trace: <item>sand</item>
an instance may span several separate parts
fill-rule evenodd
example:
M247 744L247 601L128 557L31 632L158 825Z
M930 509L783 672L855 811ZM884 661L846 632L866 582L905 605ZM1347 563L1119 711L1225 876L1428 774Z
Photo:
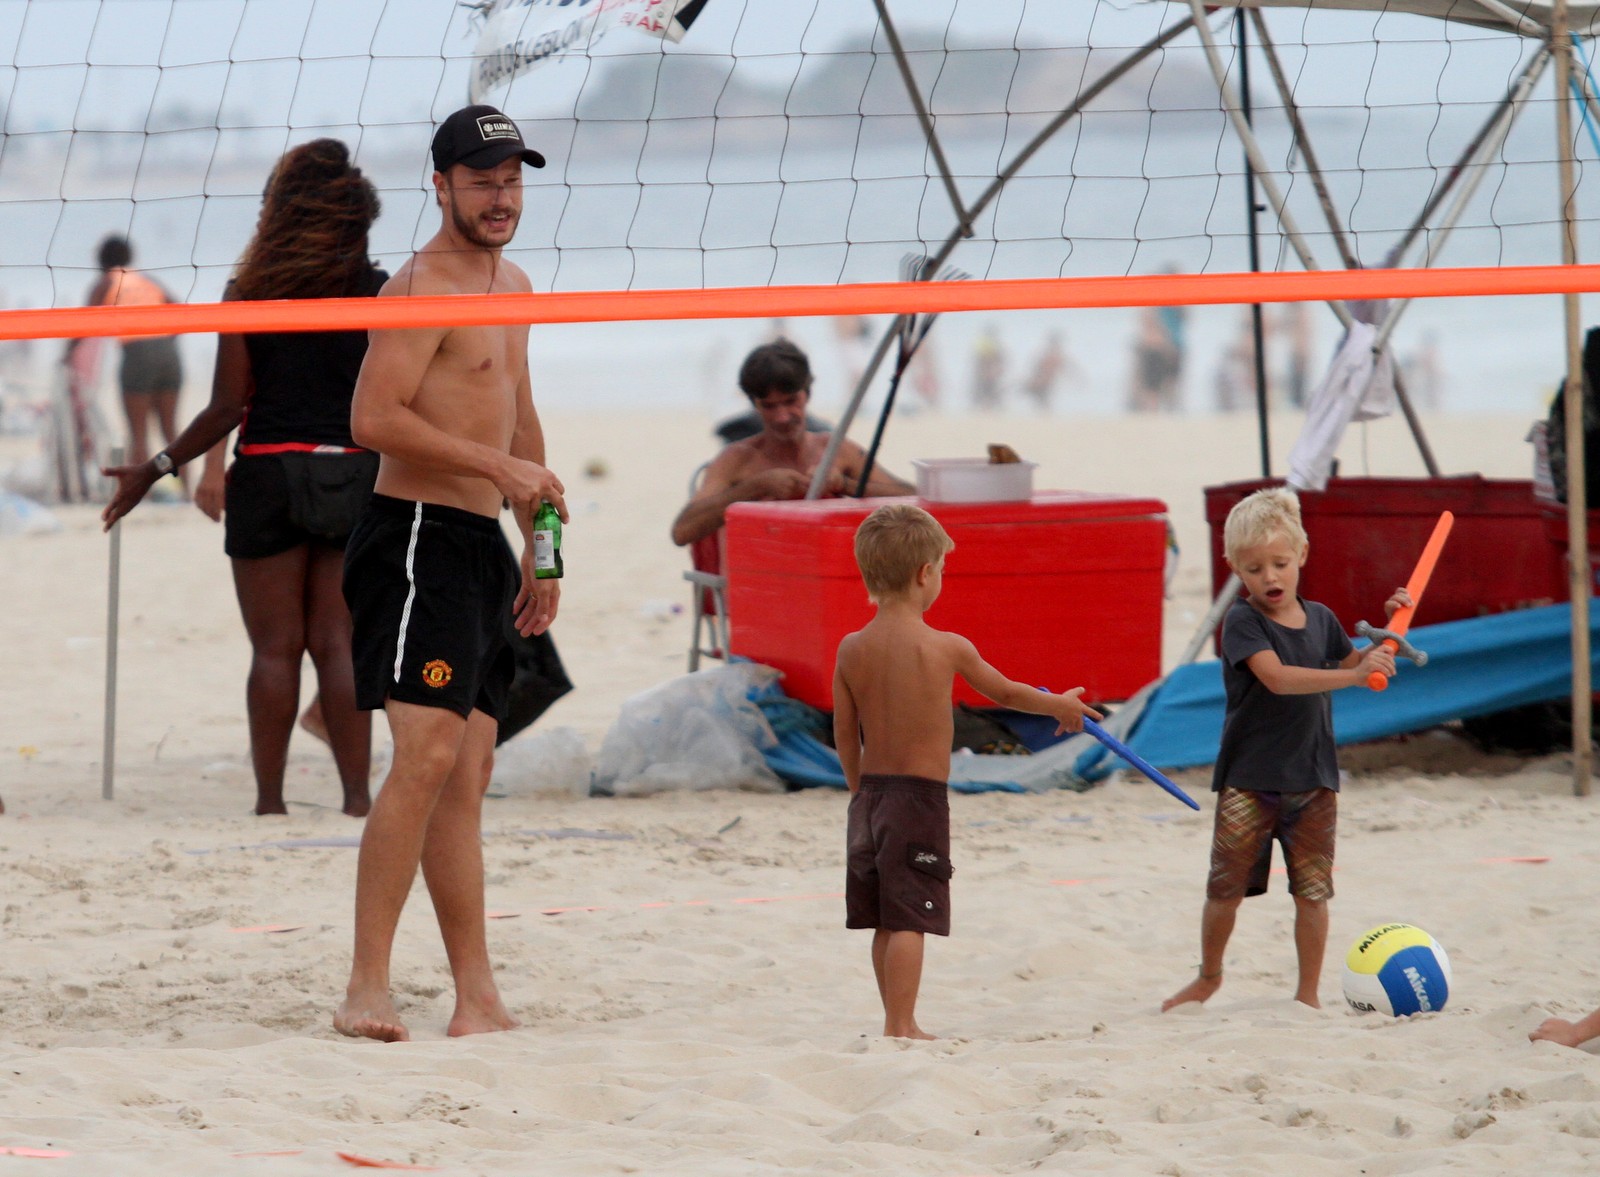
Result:
M1350 750L1323 1010L1293 1004L1292 904L1281 890L1245 905L1228 959L1227 985L1209 1004L1162 1015L1158 1003L1192 974L1210 828L1205 773L1181 776L1205 807L1193 815L1150 785L1119 778L1088 793L952 798L955 935L930 946L919 1018L939 1043L884 1041L865 935L842 929L843 795L707 793L624 800L559 798L513 790L488 802L485 833L492 953L521 1031L449 1041L450 978L420 882L395 951L398 1003L417 1041L389 1046L339 1039L328 1023L348 966L357 821L339 815L331 758L309 739L292 749L288 818L253 818L242 699L247 653L217 528L188 507L147 505L124 529L115 800L101 799L107 548L89 509L64 509L60 534L0 539L0 594L8 613L0 708L0 1174L325 1174L349 1169L341 1153L462 1174L1077 1173L1200 1175L1593 1172L1600 1163L1600 1065L1591 1054L1525 1039L1547 1013L1575 1017L1598 1003L1596 801L1572 798L1566 757L1485 757L1446 731ZM712 451L703 417L549 413L552 462L567 479L574 509L559 644L579 688L539 725L574 729L594 751L627 696L681 672L688 632L683 556L664 538L692 468ZM896 423L883 456L892 469L1002 440L1041 462L1036 485L1159 495L1169 503L1185 555L1163 631L1169 662L1190 635L1209 588L1201 488L1259 468L1254 422L1243 417L1152 420L919 417ZM1338 983L1344 949L1366 928L1394 919L1422 925L1449 948L1456 981L1445 1011L1401 1021L1345 1010ZM1444 469L1526 477L1525 420L1452 417L1426 422ZM1345 473L1420 474L1403 426L1388 420L1350 434ZM1296 423L1284 418L1273 442L1281 463ZM50 1160L8 1155L6 1148L65 1153Z

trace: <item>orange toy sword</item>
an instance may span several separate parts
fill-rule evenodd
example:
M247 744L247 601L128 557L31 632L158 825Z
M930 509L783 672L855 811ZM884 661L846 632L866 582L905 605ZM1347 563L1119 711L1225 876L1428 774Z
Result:
M1398 656L1409 658L1419 667L1427 664L1426 652L1415 649L1405 638L1414 613L1420 602L1452 528L1454 519L1453 512L1443 511L1405 587L1411 603L1398 609L1390 619L1387 628L1374 628L1364 621L1357 622L1356 633L1386 647ZM1382 691L1388 686L1388 676L1377 670L1368 675L1367 684L1373 691Z

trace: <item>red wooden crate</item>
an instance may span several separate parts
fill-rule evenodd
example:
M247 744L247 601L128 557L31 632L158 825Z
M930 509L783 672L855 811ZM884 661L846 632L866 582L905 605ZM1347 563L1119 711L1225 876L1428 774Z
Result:
M1301 596L1329 606L1349 633L1359 619L1382 624L1384 602L1395 587L1406 583L1442 511L1452 510L1456 521L1416 616L1417 624L1431 624L1567 600L1564 548L1553 546L1547 531L1548 505L1534 498L1531 480L1488 480L1476 474L1436 478L1333 478L1323 492L1299 491L1303 522L1311 545L1300 583ZM1220 590L1229 573L1223 555L1223 524L1232 505L1261 487L1282 485L1281 480L1252 480L1205 488L1206 514L1211 529L1213 592Z

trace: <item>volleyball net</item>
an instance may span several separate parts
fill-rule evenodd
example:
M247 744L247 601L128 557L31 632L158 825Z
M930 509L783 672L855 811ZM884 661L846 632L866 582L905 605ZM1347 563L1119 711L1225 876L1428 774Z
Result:
M1600 258L1600 203L1595 196L1600 114L1587 68L1595 5L1574 4L1578 70L1558 96L1547 42L1535 33L1548 5L1513 5L1532 17L1485 18L1504 5L1342 0L1338 8L1262 0L1260 9L1161 0L799 0L777 5L741 0L158 0L0 2L0 399L28 386L27 343L50 338L450 325L475 322L576 323L708 318L778 320L1325 300L1347 326L1350 300L1491 298L1600 290L1596 269L1561 265L1567 214L1580 258ZM437 228L428 147L437 122L468 101L490 101L511 116L551 164L527 174L521 228L505 255L531 275L535 295L222 304L221 292L253 229L266 176L284 149L320 135L344 139L383 200L370 251L392 271ZM110 234L130 239L135 266L172 292L174 306L85 308L98 243ZM1482 348L1486 322L1560 364L1559 315L1484 311L1459 319L1458 337ZM1577 188L1564 200L1558 181L1558 108L1568 103ZM964 281L892 281L910 255ZM1465 362L1486 385L1504 373L1473 355Z

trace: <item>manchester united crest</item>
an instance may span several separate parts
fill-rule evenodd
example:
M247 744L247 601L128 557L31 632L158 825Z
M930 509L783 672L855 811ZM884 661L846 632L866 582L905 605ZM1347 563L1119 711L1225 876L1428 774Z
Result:
M426 663L422 669L422 676L425 683L429 686L435 688L442 688L450 682L452 675L452 670L449 664L443 660L435 659Z

